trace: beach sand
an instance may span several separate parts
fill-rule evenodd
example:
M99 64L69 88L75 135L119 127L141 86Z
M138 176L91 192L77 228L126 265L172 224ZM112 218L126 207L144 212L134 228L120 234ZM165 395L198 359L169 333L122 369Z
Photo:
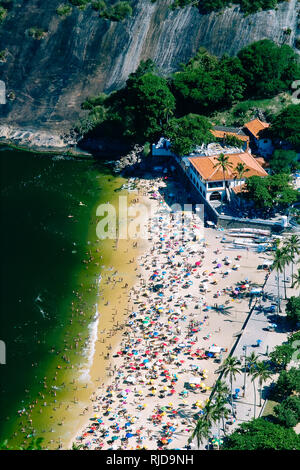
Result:
M138 244L139 255L137 272L134 264L122 259L122 267L129 275L128 289L121 290L110 283L101 285L104 290L104 298L110 298L110 305L99 304L100 318L94 360L90 373L92 383L98 382L97 390L93 390L90 403L83 416L78 417L76 429L66 447L82 444L88 449L148 449L181 448L185 446L196 421L194 417L204 406L217 377L215 372L232 347L249 311L249 299L233 299L229 295L238 283L247 284L246 291L254 285L263 285L266 272L256 270L265 255L243 250L228 250L222 242L223 232L211 229L204 229L204 240L176 240L178 226L175 219L168 224L164 212L168 207L162 198L166 185L162 178L154 180L139 180L139 198L152 208L155 218L151 225L156 228L149 241ZM222 349L219 361L204 355L214 345ZM199 220L194 214L190 229L197 231ZM173 184L173 193L178 195L179 185L175 182L168 185L168 191ZM132 241L120 241L119 249L124 244L124 253ZM209 307L223 305L230 308L217 311ZM162 284L162 288L154 292L152 287L156 284ZM106 334L115 326L112 336ZM238 265L237 269L232 269L233 264ZM115 329L125 324L122 330ZM103 360L108 351L110 356ZM129 283L131 287L128 301ZM228 264L224 265L225 256ZM200 382L199 386L191 383Z

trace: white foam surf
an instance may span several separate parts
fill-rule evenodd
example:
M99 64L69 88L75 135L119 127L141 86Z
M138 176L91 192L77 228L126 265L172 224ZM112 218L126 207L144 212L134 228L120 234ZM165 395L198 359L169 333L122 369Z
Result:
M83 382L90 382L91 379L90 374L90 370L93 363L94 355L95 355L96 343L98 335L98 328L100 315L98 309L98 302L95 305L95 311L94 320L90 323L89 327L89 335L88 344L83 352L84 356L87 358L87 362L84 365L80 371L81 373L78 379ZM98 281L98 292L102 277L100 274Z

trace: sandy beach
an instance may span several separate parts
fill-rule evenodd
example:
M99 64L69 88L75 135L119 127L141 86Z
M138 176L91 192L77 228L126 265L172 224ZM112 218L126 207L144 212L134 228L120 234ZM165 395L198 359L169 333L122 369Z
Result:
M104 315L107 324L101 323L95 356L102 358L102 369L96 359L91 371L94 378L98 373L99 386L91 397L91 404L85 411L84 421L68 445L81 445L89 449L181 449L186 445L198 415L208 399L217 377L215 372L232 347L249 311L249 298L243 294L264 283L266 271L258 271L257 267L267 255L245 250L229 250L222 242L223 235L222 230L204 228L204 237L200 239L196 234L201 230L199 217L195 214L190 217L189 234L183 238L179 230L181 226L175 216L170 220L164 216L169 207L162 197L166 183L161 177L154 180L139 180L138 193L143 202L151 206L153 213L151 240L147 243L138 241L138 246L143 245L142 253L137 260L136 281L129 293L129 303L121 303L114 313L125 319L125 325L115 323L115 316ZM110 321L114 324L115 333L112 341L106 336L105 327ZM103 354L106 360L106 378L103 374ZM176 195L178 182L171 182Z

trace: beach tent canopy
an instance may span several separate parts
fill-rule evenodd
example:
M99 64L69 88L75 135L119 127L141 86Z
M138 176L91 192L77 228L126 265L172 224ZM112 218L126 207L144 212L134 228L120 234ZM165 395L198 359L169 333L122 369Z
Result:
M273 263L273 261L271 260L265 260L263 264L265 266L271 266Z
M190 377L189 382L189 384L196 384L200 385L201 382L201 378L194 377Z
M262 292L262 288L255 288L251 290L250 293L253 294L261 293Z
M212 346L209 348L209 352L212 353L219 353L221 352L221 348L216 346Z
M135 383L136 381L135 377L131 376L128 376L126 380L126 381L131 383Z

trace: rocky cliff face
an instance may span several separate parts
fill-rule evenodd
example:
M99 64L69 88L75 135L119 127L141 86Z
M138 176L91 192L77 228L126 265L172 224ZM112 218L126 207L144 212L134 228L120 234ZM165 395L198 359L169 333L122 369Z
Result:
M0 79L4 80L12 99L0 107L0 124L25 129L51 130L59 133L68 128L80 115L80 103L88 96L103 91L110 91L124 83L129 73L135 70L142 59L152 58L165 75L178 68L179 63L187 61L201 45L219 56L225 53L234 54L242 47L256 40L269 38L279 43L294 45L297 35L299 5L297 0L291 0L281 3L276 11L267 11L244 17L237 6L228 9L222 14L200 15L196 8L190 7L173 11L168 8L172 0L157 0L154 4L149 0L135 0L134 5L134 16L120 23L111 22L99 18L97 13L89 6L83 12L74 7L71 15L61 19L55 11L62 0L14 0L14 5L0 29L0 50L8 49L7 62L0 62ZM38 27L48 32L40 41L28 36L29 27ZM10 130L6 127L8 135Z

